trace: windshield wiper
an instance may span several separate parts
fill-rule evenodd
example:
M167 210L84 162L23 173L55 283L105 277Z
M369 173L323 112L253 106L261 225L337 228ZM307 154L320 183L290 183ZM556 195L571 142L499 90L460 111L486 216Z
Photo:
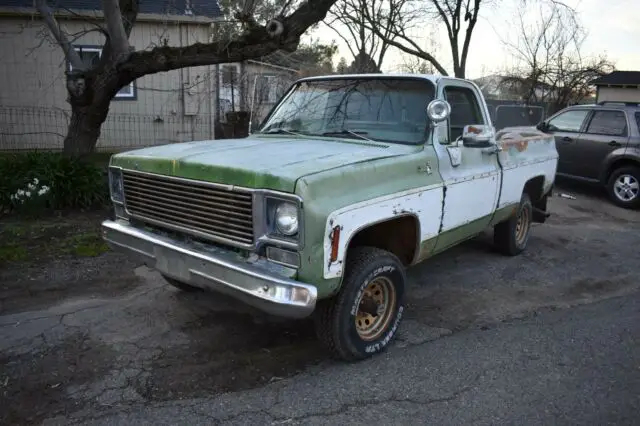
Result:
M301 133L300 133L285 129L281 128L274 128L276 129L272 129L265 131L260 132L258 133L269 134L289 134L297 136L305 136Z
M368 132L360 131L353 131L346 129L341 129L343 130L335 131L331 131L325 132L320 135L325 136L330 136L349 135L354 136L368 141L375 142L372 140L362 135L364 135L368 134Z

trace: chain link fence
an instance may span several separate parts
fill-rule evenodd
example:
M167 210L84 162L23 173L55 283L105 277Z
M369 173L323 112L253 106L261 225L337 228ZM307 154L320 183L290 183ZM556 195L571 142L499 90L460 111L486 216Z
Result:
M101 128L101 135L96 146L96 151L114 152L157 145L195 140L214 139L214 117L201 115L183 116L170 114L153 115L110 113ZM22 107L0 106L0 151L62 150L71 112L60 109L35 107Z

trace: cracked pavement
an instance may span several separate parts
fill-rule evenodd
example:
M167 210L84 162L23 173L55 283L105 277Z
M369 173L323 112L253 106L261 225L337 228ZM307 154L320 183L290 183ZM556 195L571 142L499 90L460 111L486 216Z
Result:
M290 321L266 316L220 295L182 293L167 285L156 273L111 253L91 261L92 276L75 270L89 267L82 262L49 265L57 270L43 276L71 276L68 292L50 299L33 289L25 300L0 316L0 423L62 425L155 424L439 424L633 424L640 408L640 283L636 278L640 269L640 253L634 249L640 241L640 213L618 209L592 192L577 192L577 200L551 199L552 216L546 224L535 226L527 252L513 259L492 252L490 232L410 269L407 314L395 343L384 353L366 361L350 364L330 360L315 338L310 320ZM16 276L10 271L0 271L0 284ZM111 285L119 291L105 291Z

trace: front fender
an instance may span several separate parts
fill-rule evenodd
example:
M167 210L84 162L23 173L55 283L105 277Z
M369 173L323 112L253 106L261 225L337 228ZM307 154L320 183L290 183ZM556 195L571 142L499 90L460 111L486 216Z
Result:
M373 225L404 216L414 216L419 224L418 243L437 236L441 220L441 216L444 193L443 183L439 183L365 201L341 208L330 213L326 221L323 250L323 278L328 279L339 278L343 275L346 257L350 241L361 230ZM332 259L334 228L340 227L339 239L337 243L337 255Z
M612 168L616 162L628 160L633 161L640 163L640 149L636 148L619 148L613 151L612 151L606 156L600 171L599 179L602 184L605 184L612 169Z

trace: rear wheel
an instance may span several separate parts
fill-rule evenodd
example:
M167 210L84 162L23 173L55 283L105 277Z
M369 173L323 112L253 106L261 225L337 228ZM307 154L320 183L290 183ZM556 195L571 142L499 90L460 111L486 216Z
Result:
M607 183L607 191L612 202L621 207L626 208L636 208L640 207L640 168L630 166L617 169L611 174Z
M163 277L169 284L178 289L187 292L195 292L202 291L202 289L185 283L170 277L163 275Z
M531 227L533 220L533 207L529 195L523 192L516 214L506 221L498 224L494 227L494 243L497 249L504 254L510 256L514 256L519 254L524 251L528 242Z
M404 292L406 279L404 267L397 257L387 251L370 247L355 247L349 252L346 273L342 287L337 295L330 299L320 301L317 306L314 319L318 336L325 346L338 358L345 360L357 360L369 357L384 350L394 338L403 314L404 306Z

